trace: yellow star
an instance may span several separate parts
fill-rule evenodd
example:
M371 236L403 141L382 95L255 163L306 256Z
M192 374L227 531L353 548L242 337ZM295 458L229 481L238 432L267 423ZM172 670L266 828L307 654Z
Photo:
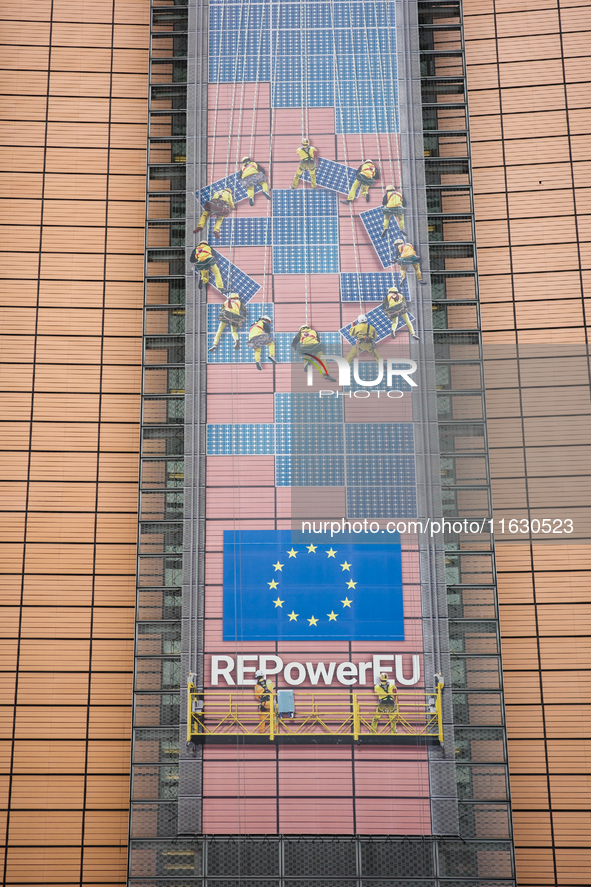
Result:
M308 621L311 627L312 626L316 626L318 622L318 618L317 620L313 615Z
M292 557L295 558L298 552L294 549L292 548L291 550L287 552L290 558Z
M351 565L345 561L345 563L341 565L343 571L349 571Z
M329 618L329 621L336 621L337 618L337 614L334 613L332 610L330 614L327 614Z
M307 548L308 552L311 553L315 553L317 549L317 546L315 546L312 544L310 544Z
M278 583L274 580L268 583L270 589L274 589L278 588Z
M296 613L292 610L293 611L289 614L289 620L292 621L297 621L297 618L299 614L294 614Z
M275 608L279 607L281 608L284 602L278 597L275 601L273 601Z
M334 549L333 551L332 546L330 550L326 552L329 558L331 557L335 557L335 556L337 552Z
M346 596L345 600L341 601L344 607L350 607L352 602L352 600L349 600Z
M273 565L276 572L278 570L281 571L282 571L283 564L282 564L278 561L277 563Z
M351 580L347 583L347 587L350 588L355 589L356 587L357 582L355 582L352 580Z

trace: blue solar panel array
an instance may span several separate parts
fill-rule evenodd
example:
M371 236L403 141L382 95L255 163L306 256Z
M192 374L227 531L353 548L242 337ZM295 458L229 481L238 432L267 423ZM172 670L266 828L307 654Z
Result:
M339 273L339 237L336 195L330 191L310 190L282 190L274 189L272 193L273 223L273 271L277 274L292 274Z
M414 487L398 488L369 486L354 487L348 486L346 494L347 504L347 515L351 518L411 518L416 517L416 492Z
M262 218L230 218L223 221L217 246L266 246L271 245L270 228L271 230L270 219ZM214 243L213 231L214 221L209 220L209 242Z
M209 82L271 82L273 107L335 107L337 132L341 133L398 131L398 107L395 24L395 4L390 0L375 0L370 4L339 0L317 0L313 3L291 2L272 3L268 0L230 3L210 2Z
M356 302L360 301L371 302L381 302L392 285L396 285L400 289L401 280L399 272L377 272L364 274L348 273L341 273L340 282L341 302Z
M275 421L279 423L302 422L343 422L343 414L342 399L332 396L319 398L317 391L312 392L275 393Z

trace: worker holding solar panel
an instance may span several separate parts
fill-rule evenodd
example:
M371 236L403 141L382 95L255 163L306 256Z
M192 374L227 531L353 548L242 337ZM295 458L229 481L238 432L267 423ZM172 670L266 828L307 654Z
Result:
M367 159L360 165L356 171L356 177L350 189L347 199L340 202L345 203L350 203L354 201L360 188L361 197L365 196L367 202L370 201L369 189L380 177L379 169L372 160Z
M213 230L214 237L219 240L221 227L224 218L230 215L235 207L232 191L228 188L224 188L214 193L212 199L205 202L202 215L196 228L193 233L196 233L204 228L210 215L216 218Z
M362 314L357 319L351 326L349 333L356 341L356 343L347 355L346 359L349 364L359 353L364 351L369 353L377 363L381 358L376 349L377 333L376 329L369 323L367 316Z
M254 206L254 199L255 187L260 184L265 197L270 200L269 188L263 167L249 156L244 156L241 161L241 165L240 176L242 184L246 189L250 205Z
M404 209L406 202L401 191L391 185L386 188L386 192L382 201L382 208L384 219L383 225L382 238L386 237L391 218L395 215L400 230L404 231Z

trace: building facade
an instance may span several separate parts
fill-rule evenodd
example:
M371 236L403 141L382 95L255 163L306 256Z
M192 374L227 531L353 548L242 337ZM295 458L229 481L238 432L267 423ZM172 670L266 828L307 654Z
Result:
M589 7L502 8L496 3L248 3L116 4L95 9L54 4L4 6L4 276L1 351L3 411L4 767L6 826L4 884L184 884L217 881L449 884L587 884L589 829L586 685L588 364L585 311L586 152L585 25ZM495 534L451 529L433 542L401 530L405 641L386 650L383 641L245 641L222 631L222 531L293 532L304 519L343 518L431 518L492 520ZM359 663L381 653L400 658L400 699L418 660L417 692L434 693L433 671L443 672L442 748L425 740L309 743L199 741L199 701L212 699L211 657L266 656L268 660ZM290 342L301 323L313 323L323 334L324 354L337 356L358 312L377 320L385 277L406 293L421 343L412 343L403 327L377 348L383 358L419 365L420 394L398 386L401 404L336 402L341 411L312 409L301 362L290 363ZM222 298L212 285L201 291L190 261L204 188L228 181L250 152L266 168L272 200L239 201L218 242L222 277L253 299L234 354L228 328L212 352ZM380 195L385 184L402 185L407 201L404 236L416 244L428 288L403 282L382 250ZM257 370L243 333L263 312L271 318L279 363ZM383 175L367 206L337 206L369 152ZM319 148L318 189L304 176L292 192L295 150L306 135ZM141 499L137 604L135 591L138 475L141 454ZM191 747L185 744L188 676L193 683ZM129 870L127 852L132 725L134 731ZM374 377L362 360L353 397ZM238 703L252 709L252 685L246 683ZM296 697L310 684L294 681Z

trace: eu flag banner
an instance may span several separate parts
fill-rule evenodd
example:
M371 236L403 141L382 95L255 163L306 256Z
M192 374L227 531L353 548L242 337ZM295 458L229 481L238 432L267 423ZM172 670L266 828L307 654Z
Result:
M291 530L275 531L225 531L223 550L223 637L225 641L392 640L404 640L401 552L398 534L392 543L374 545L310 542L292 544Z

